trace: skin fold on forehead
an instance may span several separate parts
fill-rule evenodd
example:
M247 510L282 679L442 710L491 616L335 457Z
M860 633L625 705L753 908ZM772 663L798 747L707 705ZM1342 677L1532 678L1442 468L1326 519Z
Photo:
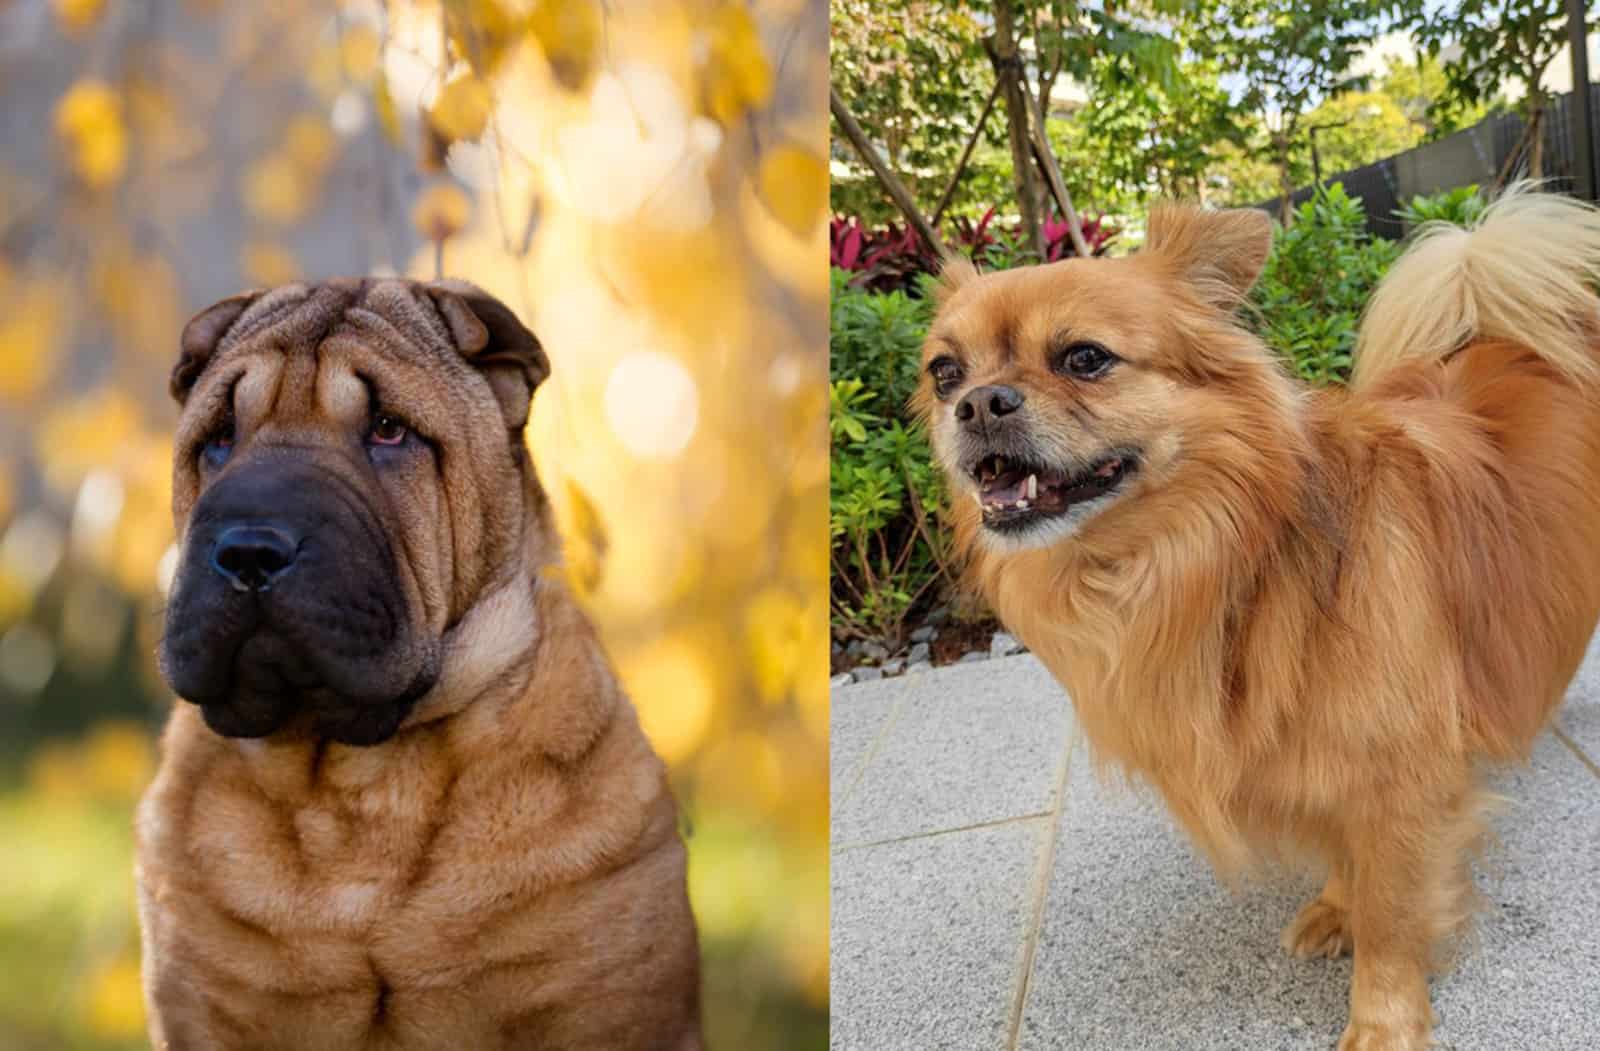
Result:
M405 281L336 279L318 285L300 284L286 285L267 292L245 307L216 346L217 358L240 346L268 344L285 348L317 345L344 326L381 319L411 345L441 356L454 352L450 327L432 298Z

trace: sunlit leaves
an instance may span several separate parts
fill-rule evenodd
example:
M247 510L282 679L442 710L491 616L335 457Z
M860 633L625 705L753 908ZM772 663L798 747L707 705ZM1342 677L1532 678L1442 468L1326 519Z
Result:
M80 32L94 25L102 15L105 5L105 0L53 0L51 5L60 24L67 30L74 33Z
M603 30L602 23L603 14L598 0L537 0L528 18L528 30L538 44L558 83L570 90L576 91L587 85L597 63Z
M66 308L66 288L48 279L13 280L0 284L0 401L18 404L38 393L52 374L61 350L70 335L70 314Z
M289 225L302 220L315 205L327 169L337 155L337 138L320 120L301 115L291 120L285 129L278 148L255 162L244 174L241 187L241 196L252 215L270 224Z
M711 653L703 641L680 635L668 635L650 642L642 648L618 654L619 669L625 685L632 695L646 702L639 705L641 722L658 752L670 763L685 760L701 744L710 724L717 691L717 677L709 664ZM649 703L649 698L671 698L671 704Z
M140 965L137 958L129 955L108 962L88 977L84 1010L85 1020L90 1030L100 1036L111 1038L130 1039L144 1035L145 1025Z
M576 481L569 478L564 486L568 511L568 527L565 534L564 561L569 584L582 599L590 599L599 585L609 545L599 514L590 498Z
M87 79L76 82L62 97L55 111L55 130L67 153L69 166L83 183L93 189L103 189L117 182L123 175L128 160L128 141L121 100L111 86L98 80Z
M247 207L254 216L271 223L290 224L300 219L311 206L309 190L302 172L289 156L274 155L259 161L245 174L241 188L241 195Z
M469 223L472 213L472 201L460 188L449 182L440 182L432 186L419 197L412 211L413 224L418 233L428 241L443 242L461 232Z
M257 239L246 242L241 251L240 268L251 286L270 287L298 280L304 275L299 262L293 254L281 244L271 240Z
M762 158L758 172L761 199L793 233L802 234L816 228L827 205L828 171L822 157L808 149L790 144L783 144L773 148Z
M170 364L174 333L184 320L184 301L177 274L169 262L157 252L138 252L126 240L107 235L101 245L90 274L91 286L99 307L115 330L120 344L142 356L156 368L164 368Z
M397 109L387 77L380 74L374 83L372 100L378 119L379 126L387 140L392 144L399 145L403 140L403 133Z
M741 4L725 3L716 10L706 40L708 51L703 77L707 112L714 118L727 124L748 110L765 106L771 98L773 87L773 72L764 52L755 23L748 10Z
M139 430L141 415L137 402L125 391L108 387L55 408L45 415L36 432L34 453L47 481L60 492L69 493L98 465L118 462Z
M361 24L345 28L339 39L338 50L342 75L358 82L368 82L380 70L381 52L381 42L377 33L371 25Z
M443 86L427 115L434 129L447 141L472 140L482 135L488 122L493 105L493 99L488 84L469 70L453 78Z
M498 0L443 0L447 38L455 57L462 59L477 73L487 76L496 72L511 49L520 40L523 30L522 20L509 5Z

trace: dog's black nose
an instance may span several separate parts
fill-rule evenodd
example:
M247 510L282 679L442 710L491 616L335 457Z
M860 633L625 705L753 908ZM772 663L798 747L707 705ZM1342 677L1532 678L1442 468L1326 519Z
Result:
M1023 394L1014 387L1002 385L990 385L975 388L966 394L956 406L955 415L958 421L970 427L984 428L991 419L997 419L1013 413L1022 406L1024 399Z
M298 550L297 541L280 528L258 525L236 525L225 528L218 536L213 547L211 565L236 589L242 591L265 591L292 566Z

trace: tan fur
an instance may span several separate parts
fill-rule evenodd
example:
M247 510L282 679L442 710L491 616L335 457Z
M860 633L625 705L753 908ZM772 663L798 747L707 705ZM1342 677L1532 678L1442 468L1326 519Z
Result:
M598 639L552 569L556 544L544 499L519 443L518 407L499 404L505 387L462 358L461 327L409 282L293 286L259 297L220 327L233 333L200 367L180 425L174 503L181 532L203 486L192 452L233 389L240 436L234 457L306 455L386 507L413 613L440 648L440 678L389 741L365 749L325 741L300 724L261 740L227 739L208 730L195 706L179 703L164 735L161 770L138 810L138 881L153 1044L172 1051L227 1049L690 1049L699 1047L697 953L685 887L685 854L665 773L612 674ZM439 443L442 468L391 482L395 491L372 495L373 476L346 452L350 420L369 410L354 373L379 377L386 399Z
M1240 872L1283 849L1316 854L1328 865L1328 888L1285 930L1285 946L1298 955L1356 954L1345 1051L1425 1048L1432 1023L1425 975L1470 904L1467 860L1481 828L1480 763L1522 757L1560 699L1600 615L1600 411L1595 410L1593 296L1575 291L1596 260L1596 217L1588 209L1524 195L1498 207L1477 234L1435 234L1397 266L1365 321L1360 381L1351 390L1308 391L1292 380L1222 306L1246 292L1267 252L1268 227L1248 217L1169 206L1154 216L1149 249L1130 258L1066 262L957 281L931 329L924 359L958 352L967 369L963 385L1007 383L1026 393L1026 426L1068 462L1126 444L1144 449L1143 467L1118 497L1066 540L1024 549L988 541L965 472L952 470L958 536L970 554L971 580L1068 690L1098 759L1150 784L1224 872ZM1124 359L1100 380L1075 382L1046 367L1047 348L1066 334L1099 341ZM959 440L951 409L961 392L939 401L926 379L918 397L942 463L953 469ZM1528 318L1545 344L1522 342L1514 325ZM1492 334L1461 336L1495 318Z

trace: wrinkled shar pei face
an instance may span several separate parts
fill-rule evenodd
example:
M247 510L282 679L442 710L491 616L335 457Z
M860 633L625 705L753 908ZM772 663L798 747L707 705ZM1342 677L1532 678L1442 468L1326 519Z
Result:
M204 311L187 326L171 389L183 408L175 445L174 512L182 544L160 649L161 671L181 698L200 705L207 725L227 737L261 737L300 727L342 743L370 746L391 737L440 675L441 640L500 573L517 571L528 501L536 495L521 441L531 393L549 368L538 342L503 304L466 283L341 280L237 296Z

